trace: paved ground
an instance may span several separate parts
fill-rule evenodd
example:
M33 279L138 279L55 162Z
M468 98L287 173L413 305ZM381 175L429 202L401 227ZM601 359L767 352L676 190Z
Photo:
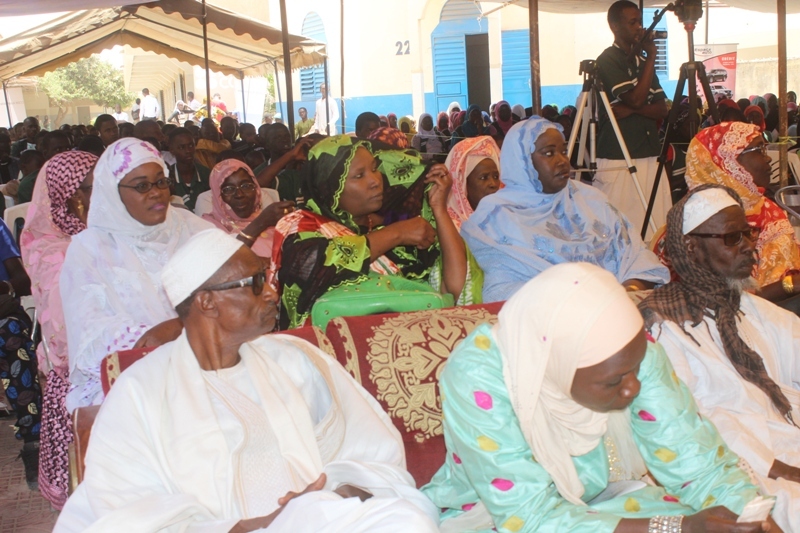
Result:
M22 446L21 442L16 440L11 427L14 421L11 417L0 418L0 532L5 533L39 533L52 532L58 513L52 510L49 503L42 497L38 491L30 491L26 484L22 460L16 460ZM6 414L0 411L0 417Z

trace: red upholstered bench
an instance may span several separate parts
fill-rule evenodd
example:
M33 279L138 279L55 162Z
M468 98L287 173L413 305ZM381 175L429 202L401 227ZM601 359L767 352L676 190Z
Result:
M454 347L478 325L487 322L494 323L502 303L394 314L336 318L328 324L326 333L313 326L281 332L304 339L337 359L366 390L375 397L390 416L403 437L409 471L419 487L427 483L444 461L445 451L438 383L441 370ZM70 485L74 489L83 478L84 460L92 425L99 407L78 408L73 414L74 449L70 451ZM101 365L101 382L105 395L123 371L152 350L140 349L113 353L106 357Z
M328 324L326 333L332 344L338 360L378 401L390 416L403 437L406 452L408 469L420 487L428 482L444 461L445 449L438 381L443 366L454 347L478 325L487 322L494 323L502 303L393 314L335 318Z

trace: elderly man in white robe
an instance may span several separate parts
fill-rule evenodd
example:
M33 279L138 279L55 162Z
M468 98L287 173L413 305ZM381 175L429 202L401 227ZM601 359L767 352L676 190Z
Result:
M657 289L639 305L650 332L664 347L678 376L688 385L699 405L701 414L711 419L730 448L741 457L754 482L765 492L778 497L773 516L784 531L800 531L800 408L800 318L766 300L744 291L756 287L750 276L754 264L758 231L748 225L740 198L729 188L707 184L696 189L672 208L668 215L666 239L667 254L679 279ZM788 273L784 286L788 293L794 280Z
M219 229L198 233L172 257L162 272L163 284L185 327L179 339L162 346L126 370L116 382L97 416L86 457L85 478L64 508L54 531L201 532L351 532L438 531L436 508L415 486L405 467L404 451L399 433L379 406L335 361L306 342L286 335L263 335L274 329L277 297L265 283L265 265L248 247Z

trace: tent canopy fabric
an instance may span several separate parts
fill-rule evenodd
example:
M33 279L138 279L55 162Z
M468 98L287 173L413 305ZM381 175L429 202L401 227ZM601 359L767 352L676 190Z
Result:
M606 12L610 6L616 0L539 0L539 11L558 13L589 13ZM723 2L712 0L710 5L724 5L754 11L776 13L776 0L727 0ZM528 8L528 0L479 0L483 3L490 4L504 4L517 5ZM787 13L800 13L800 0L787 0ZM645 0L645 8L663 8L669 1L659 1ZM637 4L639 0L631 0Z
M204 67L202 27L202 4L194 0L162 0L157 2L120 7L83 10L70 13L27 31L0 41L0 81L19 75L37 76L117 45L126 45ZM262 76L273 69L273 62L283 65L283 51L280 30L238 14L213 6L207 5L207 19L209 68L214 71L237 76ZM292 68L301 68L323 63L326 54L325 45L296 35L288 35Z

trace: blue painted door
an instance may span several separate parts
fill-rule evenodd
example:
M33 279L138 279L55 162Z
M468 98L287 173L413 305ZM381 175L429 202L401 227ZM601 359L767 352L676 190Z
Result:
M450 103L454 101L459 102L463 111L467 106L467 72L466 59L465 36L461 35L433 37L433 58L435 93L437 108L436 113L447 110Z
M442 9L439 23L432 34L432 44L434 79L434 93L437 110L426 110L435 116L438 112L447 111L448 105L454 101L458 102L464 111L468 105L468 85L465 35L488 33L487 19L481 18L480 5L472 0L448 0Z

